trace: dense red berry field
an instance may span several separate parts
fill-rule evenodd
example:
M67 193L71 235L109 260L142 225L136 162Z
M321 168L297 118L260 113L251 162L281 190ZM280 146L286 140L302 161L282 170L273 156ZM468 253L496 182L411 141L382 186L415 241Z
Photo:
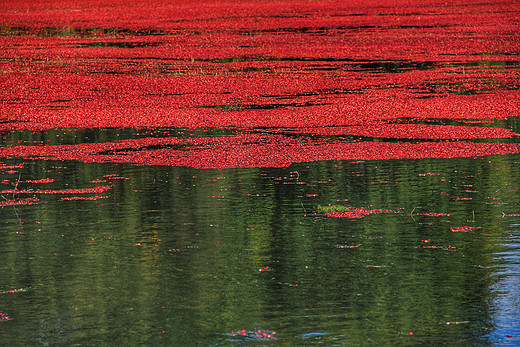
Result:
M520 4L516 1L423 0L419 1L231 1L209 0L192 1L44 0L1 1L0 7L0 129L5 139L21 132L22 140L0 146L0 156L76 160L91 162L126 162L139 164L191 166L200 168L286 166L294 162L340 159L444 158L520 152L515 117L520 116L519 88ZM131 129L181 128L177 136L152 136L133 139L115 136L86 141L79 135L81 129L114 130ZM46 134L52 129L78 131L76 144L38 142L29 144L25 139ZM226 129L227 133L214 135L215 129Z

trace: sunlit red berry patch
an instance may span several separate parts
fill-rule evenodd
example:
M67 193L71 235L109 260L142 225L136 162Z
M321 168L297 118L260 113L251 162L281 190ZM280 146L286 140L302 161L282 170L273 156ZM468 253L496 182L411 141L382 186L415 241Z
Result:
M323 160L348 160L446 158L519 153L518 118L520 114L518 72L520 68L517 19L513 0L479 4L478 11L467 11L466 6L440 6L434 2L381 2L376 5L340 1L280 2L232 2L202 0L195 3L124 2L73 3L68 11L63 11L61 1L53 0L42 6L28 1L21 16L17 2L1 2L0 7L3 18L0 34L0 128L5 136L0 141L0 157L13 157L212 168L287 166L293 163ZM139 14L132 21L109 13ZM188 134L189 129L203 131L194 137ZM113 11L99 11L99 6L107 6ZM141 132L150 134L144 140Z
M0 147L0 157L21 157L31 159L73 160L85 162L106 163L110 162L149 165L187 166L198 168L278 167L286 167L293 163L323 160L372 160L472 157L496 154L520 153L520 143L500 143L461 141L433 142L428 141L415 143L408 142L358 141L305 137L297 137L278 134L251 133L222 136L206 136L179 138L167 137L137 139L98 143L83 143L75 145L35 146L18 146Z

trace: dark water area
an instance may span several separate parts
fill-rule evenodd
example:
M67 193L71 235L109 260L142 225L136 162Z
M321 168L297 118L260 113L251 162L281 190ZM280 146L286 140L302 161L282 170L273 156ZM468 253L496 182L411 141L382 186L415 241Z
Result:
M287 168L264 168L205 170L176 167L5 159L0 167L2 200L30 200L30 204L0 207L0 307L1 317L0 344L5 345L249 345L466 345L515 345L520 342L518 297L520 221L520 155L507 155L470 158L372 161L329 161L295 164ZM324 211L340 206L382 211L357 218L328 218ZM231 334L242 329L276 332L274 340ZM82 189L109 186L104 192Z

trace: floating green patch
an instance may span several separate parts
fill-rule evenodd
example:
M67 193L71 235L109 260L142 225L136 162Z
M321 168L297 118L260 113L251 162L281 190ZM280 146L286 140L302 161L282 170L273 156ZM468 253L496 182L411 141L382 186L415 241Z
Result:
M351 206L337 205L330 205L330 204L326 206L318 205L318 211L325 213L332 212L344 212L352 210L353 207Z

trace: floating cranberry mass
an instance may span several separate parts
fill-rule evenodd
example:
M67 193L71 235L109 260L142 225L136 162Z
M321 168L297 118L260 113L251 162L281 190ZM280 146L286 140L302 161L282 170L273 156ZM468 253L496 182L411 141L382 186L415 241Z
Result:
M244 1L200 0L189 2L128 2L77 0L65 3L57 0L41 2L25 0L0 3L0 130L17 138L19 132L33 131L44 135L39 144L9 143L0 146L0 156L92 162L125 162L143 165L168 165L207 168L284 166L304 161L467 157L520 152L517 133L507 120L520 115L520 91L518 83L520 39L516 1L492 1L476 4L458 0L447 5L439 0L413 2L380 0L367 3L336 1ZM135 140L129 133L159 128L206 131L202 136L158 136ZM110 129L126 130L127 136L84 138L78 134L84 129L110 133ZM63 142L46 131L57 129L69 129L76 140ZM214 136L215 129L232 131L232 136Z
M272 340L276 339L276 332L259 328L254 330L247 330L243 329L241 330L233 330L225 335L233 337L238 337L242 338L247 341Z
M391 212L390 210L380 209L367 209L362 207L360 208L352 208L346 211L333 211L325 213L325 217L346 218L357 219L365 217L372 214L378 214L387 212ZM339 248L346 248L344 245Z

